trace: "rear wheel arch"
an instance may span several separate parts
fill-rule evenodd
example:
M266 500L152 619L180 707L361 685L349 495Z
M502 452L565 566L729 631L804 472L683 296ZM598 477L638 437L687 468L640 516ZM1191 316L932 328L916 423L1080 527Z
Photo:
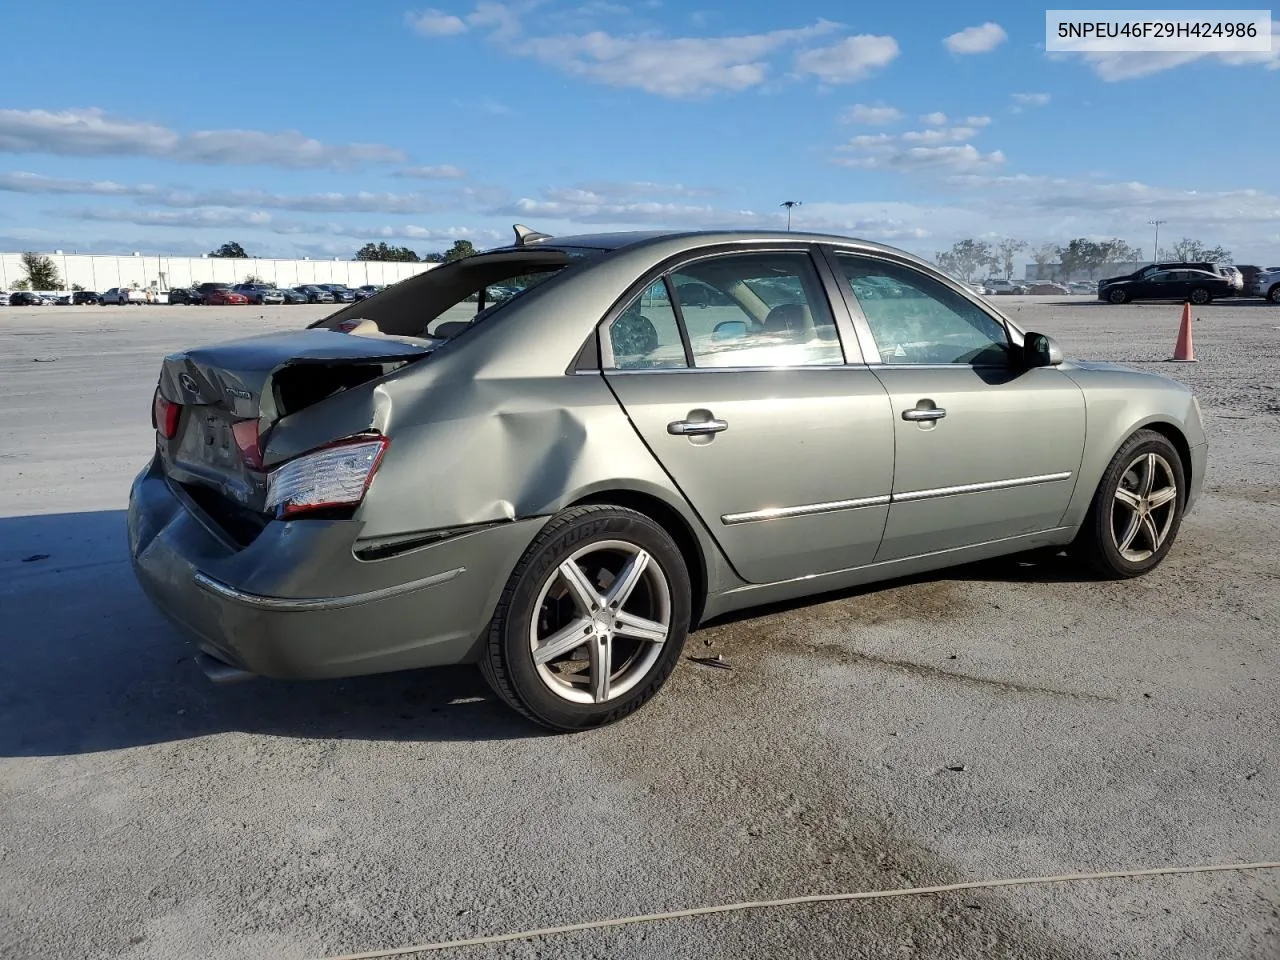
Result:
M567 505L565 509L588 505L610 505L632 509L648 517L664 529L680 550L690 577L691 605L689 630L695 629L702 617L708 590L708 576L707 559L696 534L686 519L674 508L657 496L632 489L611 489L592 493Z

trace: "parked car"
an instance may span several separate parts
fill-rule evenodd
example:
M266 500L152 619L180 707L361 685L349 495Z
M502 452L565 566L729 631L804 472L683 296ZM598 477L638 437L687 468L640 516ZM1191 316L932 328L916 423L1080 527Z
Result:
M1162 563L1205 482L1206 437L1191 388L1152 372L1066 359L1051 337L1028 331L912 254L843 237L774 232L633 233L554 238L517 227L517 242L407 278L371 302L338 310L305 328L171 353L162 363L152 407L156 449L131 488L127 527L133 567L147 595L190 633L213 677L329 678L458 663L477 663L499 697L530 720L560 731L616 722L652 698L678 666L688 630L732 611L1030 549L1071 547L1089 568L1112 579L1143 575ZM537 273L539 286L467 319L468 294ZM686 311L667 294L691 279L714 287L732 305ZM862 301L856 290L874 276L900 294ZM785 280L792 297L772 303L758 293Z
M131 305L143 304L147 302L146 294L142 291L130 288L112 287L100 296L99 301L102 305Z
M1243 274L1236 266L1228 264L1216 264L1215 272L1224 277L1230 282L1237 295L1243 291L1244 285Z
M354 289L357 299L363 300L381 291L385 287L381 285L367 284Z
M45 299L37 293L26 291L17 291L10 294L8 301L10 306L42 306L46 305Z
M353 290L341 284L321 284L320 287L328 291L334 297L334 302L349 303L360 299Z
M249 302L247 297L233 289L230 284L213 282L202 283L196 288L202 296L204 305L243 305Z
M1149 264L1129 274L1102 279L1097 282L1096 291L1100 292L1104 286L1110 285L1122 281L1137 281L1142 280L1156 273L1172 270L1195 270L1216 273L1216 263L1202 261L1200 262L1165 262Z
M96 305L101 304L101 296L95 291L82 290L73 292L71 298L72 305Z
M1253 295L1263 297L1276 304L1280 304L1280 267L1269 267L1255 275L1254 279L1249 291Z
M1067 286L1056 282L1051 282L1041 281L1029 284L1025 288L1025 292L1032 295L1068 295L1072 292Z
M1026 293L1026 287L1009 279L1002 279L989 278L981 282L990 295L1020 295Z
M286 301L284 295L272 285L257 283L243 283L235 285L232 289L246 297L248 303L261 305L268 304L282 304Z
M301 285L292 289L306 296L308 303L334 303L334 296L330 291L319 285Z
M1092 295L1097 292L1097 288L1095 284L1087 281L1075 281L1068 284L1069 290L1071 294L1085 294Z
M200 305L204 303L204 298L202 293L198 289L187 287L172 288L168 292L168 304L195 305Z
M308 295L302 292L297 289L289 288L280 288L279 291L283 298L283 303L290 304L309 303Z
M1202 270L1178 269L1149 273L1140 279L1132 280L1118 280L1100 287L1097 298L1116 304L1121 304L1135 300L1179 300L1201 305L1209 303L1212 299L1233 296L1236 290L1231 281L1218 273Z

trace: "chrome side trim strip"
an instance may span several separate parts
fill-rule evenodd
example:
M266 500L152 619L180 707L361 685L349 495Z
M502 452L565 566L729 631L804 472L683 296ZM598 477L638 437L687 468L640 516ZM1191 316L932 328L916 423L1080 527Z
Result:
M285 598L259 595L241 591L199 572L195 573L193 580L199 587L216 596L258 609L280 612L291 612L339 609L377 601L419 589L437 585L453 580L465 572L464 566L455 569L420 579L364 593L344 596L309 598Z
M902 502L911 502L981 492L1063 481L1071 478L1072 472L1051 474L906 492L897 494L775 508L768 508L755 511L723 515L720 520L727 525L807 516Z
M1003 480L913 491L893 494L892 498L893 502L910 502L981 492L1063 481L1069 479L1072 475L1071 471L1059 473Z
M770 508L748 512L723 515L721 521L727 525L813 515L889 504L892 499L889 495L863 498L802 505L789 507Z

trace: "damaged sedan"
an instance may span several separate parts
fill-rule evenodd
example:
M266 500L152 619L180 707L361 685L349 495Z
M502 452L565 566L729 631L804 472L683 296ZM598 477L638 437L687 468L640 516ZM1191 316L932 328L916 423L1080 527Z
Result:
M128 533L135 572L151 601L195 640L210 677L330 678L460 663L477 664L499 697L534 722L563 731L618 721L654 696L678 664L688 631L729 612L1022 551L1066 548L1102 577L1137 577L1163 561L1203 483L1207 448L1198 405L1188 388L1152 373L1065 359L1051 337L1022 330L990 303L920 259L891 247L834 236L763 232L624 233L554 238L517 225L514 244L431 269L342 308L308 328L187 350L165 358L154 397L155 455L131 488Z

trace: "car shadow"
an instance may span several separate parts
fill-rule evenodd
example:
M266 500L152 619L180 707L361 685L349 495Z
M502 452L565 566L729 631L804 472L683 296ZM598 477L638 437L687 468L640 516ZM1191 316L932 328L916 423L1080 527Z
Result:
M722 615L704 624L706 628L745 621L771 614L783 613L829 602L855 598L909 585L945 581L962 581L1020 583L1074 583L1093 582L1097 579L1083 567L1068 557L1063 550L1045 549L989 559L930 572L901 577L764 605Z
M430 741L479 741L538 736L543 732L497 701L474 667L462 666L327 681L287 682L262 679L214 686L194 664L195 649L152 606L136 584L128 558L123 510L0 518L0 664L0 756L50 756L84 754L235 731L301 738Z

